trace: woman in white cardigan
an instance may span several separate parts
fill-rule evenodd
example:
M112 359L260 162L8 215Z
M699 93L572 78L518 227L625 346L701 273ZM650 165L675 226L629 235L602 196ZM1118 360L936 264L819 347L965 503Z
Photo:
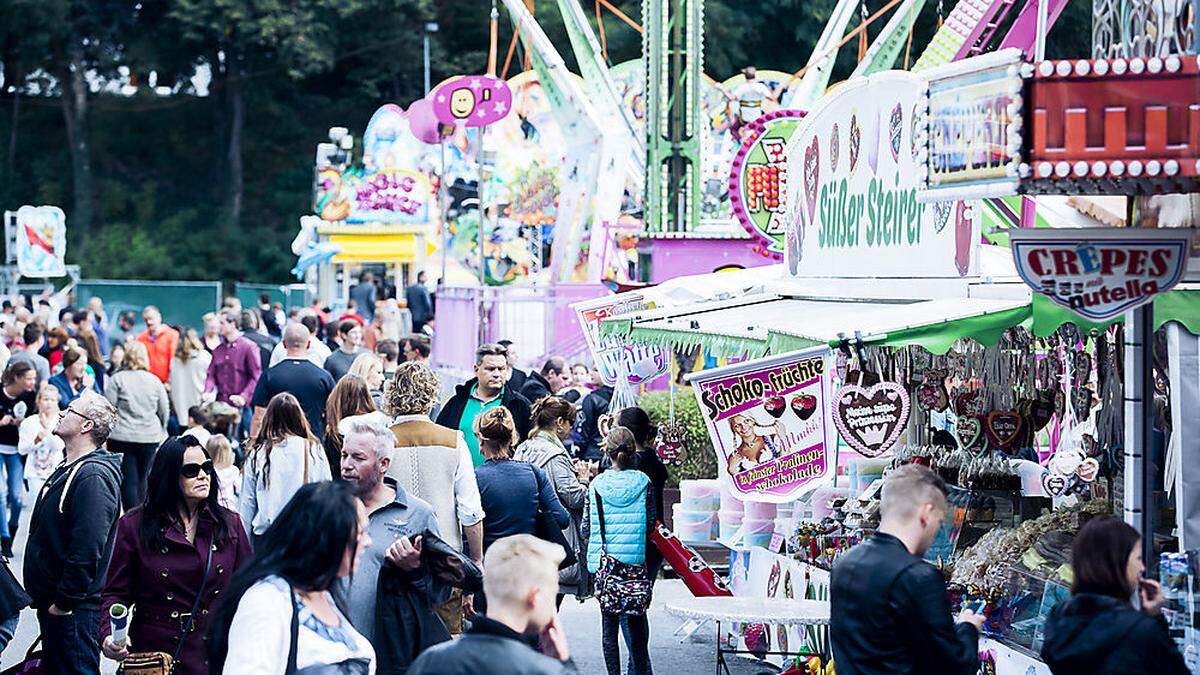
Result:
M258 433L253 440L243 470L243 481L239 504L239 512L254 543L265 532L283 508L301 486L308 483L332 480L331 469L320 442L313 434L298 400L291 393L283 392L272 398L268 404Z

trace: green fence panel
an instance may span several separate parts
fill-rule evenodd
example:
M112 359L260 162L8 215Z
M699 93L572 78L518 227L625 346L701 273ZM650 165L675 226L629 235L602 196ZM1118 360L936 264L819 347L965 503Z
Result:
M205 313L213 311L221 305L221 283L214 281L197 281L109 280L87 279L79 282L75 290L78 305L85 305L92 296L99 296L103 301L110 321L114 321L119 312L126 310L136 311L140 325L142 309L149 304L159 308L166 323L174 325L184 325L200 329L202 325L201 318Z
M272 302L281 302L286 310L295 307L301 307L306 306L305 297L305 288L303 284L276 285L236 282L235 287L235 295L241 302L243 307L258 307L260 293L269 293Z

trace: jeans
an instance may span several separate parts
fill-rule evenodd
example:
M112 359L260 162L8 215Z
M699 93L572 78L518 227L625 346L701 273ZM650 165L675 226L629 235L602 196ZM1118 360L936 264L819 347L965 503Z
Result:
M19 612L10 618L0 623L0 652L3 652L13 637L18 626L20 617Z
M42 646L49 672L58 675L95 675L99 673L99 658L100 646L98 640L99 610L77 608L68 616L56 616L43 609L36 611L42 637Z
M0 454L0 464L3 468L6 475L4 483L5 498L0 505L0 536L7 537L15 537L24 503L25 490L24 473L25 456L15 453L9 454Z
M618 636L622 624L629 626L626 635L632 663L629 672L633 675L650 675L650 658L648 649L649 633L648 617L644 614L638 615L607 613L602 612L602 650L608 675L621 675L621 667Z
M237 440L240 442L248 438L252 424L253 406L246 406L240 410L240 418L237 433Z
M121 492L123 509L127 511L142 504L146 493L148 472L158 444L154 443L134 443L112 440L108 440L108 446L109 450L123 455L121 468L122 472Z

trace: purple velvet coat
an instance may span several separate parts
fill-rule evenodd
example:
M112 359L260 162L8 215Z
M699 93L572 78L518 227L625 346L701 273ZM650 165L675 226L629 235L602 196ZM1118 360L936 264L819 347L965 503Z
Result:
M148 550L140 543L141 507L132 510L120 519L102 598L100 637L101 643L110 634L109 609L115 602L135 607L129 631L132 652L160 651L173 655L181 634L181 617L191 609L200 585L208 545L213 545L215 517L220 516L226 520L229 540L215 546L205 591L196 611L194 631L188 635L175 668L174 675L205 675L209 673L207 639L209 624L217 603L222 599L235 570L247 563L252 557L251 546L239 516L235 512L222 508L216 515L207 508L201 510L194 544L188 542L182 530L177 526L166 529L164 544L157 550Z

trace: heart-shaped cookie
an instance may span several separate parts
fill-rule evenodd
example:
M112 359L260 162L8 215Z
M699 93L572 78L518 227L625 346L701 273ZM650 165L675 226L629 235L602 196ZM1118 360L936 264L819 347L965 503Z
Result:
M853 172L857 165L860 154L861 142L861 130L858 121L857 114L852 114L850 124L848 137L849 149L849 172Z
M954 396L954 403L955 413L960 416L967 415L982 415L983 411L983 407L982 399L978 390L958 390Z
M1089 458L1080 463L1076 470L1076 475L1082 480L1086 482L1093 482L1099 473L1099 461L1095 458Z
M1065 492L1067 485L1067 481L1065 477L1059 474L1047 471L1042 474L1042 484L1043 488L1048 495L1052 497L1059 497Z
M1005 448L1013 443L1019 438L1023 424L1022 417L1016 411L994 411L988 414L986 428L989 437L999 448Z
M964 450L970 450L976 448L982 439L983 431L983 423L978 417L963 415L959 415L956 422L955 431L955 435L960 447Z
M901 141L903 126L903 113L901 104L897 103L893 108L889 117L889 145L893 158L893 162L898 162L901 145Z
M917 393L918 399L924 409L940 412L944 412L949 404L949 396L945 384L945 372L938 370L927 370L923 375L923 382L918 386Z
M810 145L805 149L803 171L804 186L806 201L805 205L809 223L813 223L819 194L820 169L819 164L820 155L818 138L814 136Z
M807 421L816 411L818 402L816 396L810 394L796 395L791 399L790 406L792 410L801 421Z
M881 455L893 446L907 422L910 413L908 392L900 385L893 382L882 381L866 387L855 384L844 384L835 395L834 412L835 423L842 437L850 447L866 457L875 457Z

